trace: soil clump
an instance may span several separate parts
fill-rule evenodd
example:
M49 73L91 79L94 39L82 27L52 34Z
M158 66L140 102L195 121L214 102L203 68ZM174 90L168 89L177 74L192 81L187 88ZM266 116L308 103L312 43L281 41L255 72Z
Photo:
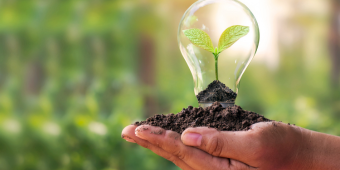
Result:
M234 103L237 96L237 94L229 88L223 83L217 80L215 80L211 83L210 83L206 89L200 92L196 96L199 102L216 102L214 101L223 102L230 102Z
M272 121L263 116L253 112L244 110L239 106L236 105L231 107L223 108L221 104L215 101L211 106L204 108L200 107L198 108L193 108L191 105L187 108L183 108L183 110L177 114L157 115L147 118L146 121L135 122L134 125L140 126L141 125L148 125L157 126L162 128L166 130L171 130L177 132L181 134L186 128L193 127L206 127L215 128L221 131L244 131L249 130L251 125L260 122L268 122Z

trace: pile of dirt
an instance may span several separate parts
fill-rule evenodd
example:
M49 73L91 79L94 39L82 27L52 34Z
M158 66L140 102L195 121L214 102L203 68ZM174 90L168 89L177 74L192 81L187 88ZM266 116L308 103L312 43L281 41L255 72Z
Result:
M271 121L263 116L253 112L243 110L240 106L235 106L223 108L221 104L217 102L210 106L205 108L194 108L190 105L187 109L183 108L183 110L177 114L157 115L147 118L146 121L136 122L135 121L134 125L148 125L157 126L162 128L166 130L170 130L175 131L181 134L186 128L193 127L206 127L215 128L221 131L242 131L249 130L251 125L260 122L267 122Z
M237 94L226 86L226 85L221 82L217 80L215 80L211 83L210 83L206 89L200 92L196 96L199 102L216 102L214 101L223 102L234 102L237 96Z

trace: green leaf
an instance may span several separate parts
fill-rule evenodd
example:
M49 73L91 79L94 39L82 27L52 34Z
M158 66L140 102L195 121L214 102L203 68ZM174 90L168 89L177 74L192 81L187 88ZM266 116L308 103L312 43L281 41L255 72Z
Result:
M218 49L218 53L220 53L231 46L237 41L244 36L248 34L249 30L249 27L247 26L235 25L226 29L222 34L219 40Z
M188 30L184 30L183 32L185 35L194 45L199 47L203 49L211 52L214 53L214 48L211 40L208 34L202 30L198 29L186 29Z

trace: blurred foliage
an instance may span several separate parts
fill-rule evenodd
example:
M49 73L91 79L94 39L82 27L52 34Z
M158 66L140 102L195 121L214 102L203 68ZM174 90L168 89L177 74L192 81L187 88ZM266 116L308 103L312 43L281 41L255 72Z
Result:
M68 170L72 169L99 170L173 170L178 168L166 160L141 147L125 142L121 137L121 130L126 126L151 114L158 114L176 113L188 105L198 106L193 91L193 83L190 72L178 49L176 37L177 27L181 16L194 0L185 2L178 0L170 1L140 0L70 0L66 1L50 0L0 0L0 170L42 170L49 169ZM331 58L327 49L328 13L324 16L302 15L296 14L291 22L305 33L303 37L295 43L284 45L280 44L280 65L273 70L260 62L251 63L242 79L237 104L248 110L252 110L273 119L293 123L306 128L340 136L340 88L331 81ZM313 42L317 49L310 57L309 48L303 48L309 42Z

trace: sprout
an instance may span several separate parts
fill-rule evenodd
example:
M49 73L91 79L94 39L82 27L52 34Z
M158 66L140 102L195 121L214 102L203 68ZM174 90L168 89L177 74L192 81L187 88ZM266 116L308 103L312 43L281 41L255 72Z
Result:
M226 29L222 34L219 40L218 47L214 48L211 40L208 34L202 30L198 29L188 29L183 31L185 35L194 45L210 52L214 55L215 63L215 70L216 80L218 80L218 58L220 53L225 50L231 46L237 41L244 36L248 34L249 30L248 26L235 25Z

